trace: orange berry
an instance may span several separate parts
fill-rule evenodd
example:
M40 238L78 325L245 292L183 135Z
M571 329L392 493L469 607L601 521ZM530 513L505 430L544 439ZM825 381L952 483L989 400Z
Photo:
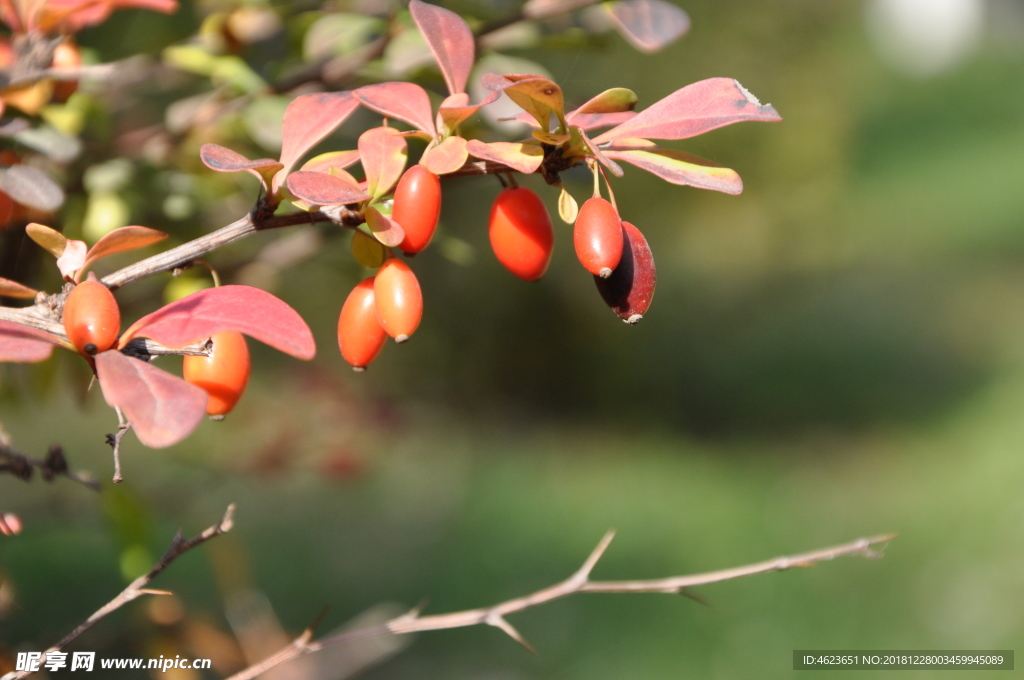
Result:
M186 381L205 390L209 396L206 411L209 416L223 416L232 411L245 390L249 377L251 368L249 352L243 335L235 331L221 331L212 336L212 348L209 356L185 356L183 363L183 376Z
M394 193L394 205L391 217L404 229L405 237L398 247L407 254L417 253L426 248L435 232L440 213L442 196L440 178L421 165L414 165L403 174Z
M386 333L400 343L405 342L413 333L421 322L423 307L422 293L417 278L406 263L396 258L388 258L379 269L374 282L374 295L378 320Z
M386 341L387 335L377 318L374 291L374 277L368 277L361 282L351 291L342 308L338 323L338 341L342 356L357 371L363 371L380 352Z
M594 197L585 202L579 212L574 229L574 243L577 255L584 267L594 275L607 279L618 265L623 253L623 235L620 218L614 206L604 198Z
M489 236L493 251L501 264L518 277L527 281L533 281L542 277L550 263L554 242L554 235L549 214L541 199L528 188L505 188L498 196L492 206L489 222Z
M99 281L91 279L77 284L67 296L63 310L63 324L70 342L82 353L91 356L104 351L113 346L118 336L120 327L120 315L118 305L111 291Z
M68 69L77 68L82 65L82 58L78 47L72 41L66 41L59 44L55 49L52 61L52 67ZM78 89L78 82L73 80L55 82L53 92L53 100L59 103L65 103Z

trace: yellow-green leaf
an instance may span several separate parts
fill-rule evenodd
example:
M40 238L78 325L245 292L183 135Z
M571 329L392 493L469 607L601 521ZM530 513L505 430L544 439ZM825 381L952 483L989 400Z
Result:
M49 227L36 223L31 223L26 226L26 233L32 240L56 257L63 255L67 242L67 238L59 232Z
M386 258L387 251L384 245L377 240L367 235L361 231L355 229L351 243L351 251L355 260L363 267L374 269L380 267Z

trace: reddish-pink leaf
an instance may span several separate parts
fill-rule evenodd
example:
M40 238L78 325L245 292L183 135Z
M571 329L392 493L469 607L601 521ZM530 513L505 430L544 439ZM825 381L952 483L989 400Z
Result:
M409 7L411 15L424 37L439 66L451 94L463 92L474 61L475 51L474 39L470 28L460 16L452 11L416 0L411 0Z
M21 299L34 299L38 291L34 289L12 280L0 277L0 297L7 297Z
M405 168L407 157L407 144L405 138L396 129L388 127L378 127L366 131L359 137L358 147L367 183L367 191L375 197L386 195L401 176Z
M148 246L166 239L169 235L158 230L140 226L126 226L112 231L104 235L88 252L81 269L87 268L96 261L107 256Z
M404 229L394 220L389 216L383 214L370 205L365 212L366 223L373 235L381 244L391 247L396 247L401 244L405 237Z
M640 51L647 53L653 53L670 44L687 33L690 27L690 19L686 12L677 6L663 0L621 0L606 5L615 26L627 41Z
M274 179L272 191L276 191L299 159L340 125L357 109L359 103L348 90L339 92L315 93L299 96L288 105L283 118L281 163L283 168Z
M634 137L671 140L689 138L728 125L746 120L765 121L777 121L782 119L771 105L763 105L735 80L728 78L711 78L686 86L642 111L628 121L599 135L594 141L599 144L624 137Z
M206 410L207 392L182 379L141 360L127 356L116 350L108 350L95 356L97 375L107 405L121 409L131 424L140 442L150 448L163 448L178 443L190 434L202 420Z
M273 159L262 159L252 160L228 148L212 143L207 143L200 148L200 157L203 163L211 169L221 172L229 172L248 171L259 179L268 188L273 177L282 167L281 163Z
M431 138L436 136L432 110L429 98L425 90L415 83L399 82L386 82L362 87L352 92L356 99L368 108L389 118L394 118L405 122L429 134Z
M543 161L544 155L543 149L540 144L525 142L512 143L504 142L483 143L478 140L470 140L467 145L468 152L475 157L504 164L518 171L529 174L535 172Z
M429 147L422 156L419 163L435 174L441 175L453 172L461 168L468 158L467 140L458 136L451 136L435 146Z
M478 104L470 105L468 95L461 93L449 96L440 106L437 118L437 127L447 133L454 132L457 126L477 113L481 108L498 100L501 95L501 91L495 91Z
M44 31L51 31L57 28L69 33L73 33L87 27L103 23L114 10L132 8L147 9L168 14L175 12L179 5L177 0L51 0L39 4L43 6L36 23L38 28Z
M87 250L86 244L82 241L69 239L66 244L63 254L57 259L56 263L63 277L67 278L70 275L81 268L85 261Z
M599 162L610 170L615 177L620 177L624 174L621 167L604 154L600 148L589 139L585 132L581 129L579 134L584 143L591 153Z
M660 149L655 151L641 150L610 150L606 152L608 157L618 159L632 164L674 184L686 185L713 190L735 195L741 193L743 188L742 180L734 170L719 166L710 161L675 150Z
M323 206L356 203L372 198L358 186L332 174L321 172L296 171L290 174L287 179L288 190L298 198L312 205Z
M0 320L0 362L32 363L48 359L55 345L59 343L59 339L51 334L10 321Z
M168 347L177 348L202 340L220 331L235 331L243 333L297 358L307 360L315 356L315 343L309 327L291 307L271 294L254 287L239 285L227 285L195 292L144 317L131 326L121 337L118 347L122 348L135 336L149 337Z

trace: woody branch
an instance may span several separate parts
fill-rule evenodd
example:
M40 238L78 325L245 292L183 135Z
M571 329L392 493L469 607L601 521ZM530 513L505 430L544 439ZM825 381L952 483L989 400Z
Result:
M288 645L266 659L232 676L227 680L250 680L281 664L303 655L313 653L334 645L379 635L411 633L483 625L495 626L530 651L535 651L521 634L507 620L507 616L578 593L660 593L679 594L686 589L758 574L810 566L842 556L854 555L875 559L883 555L873 547L893 541L897 534L888 534L859 539L840 545L772 559L744 566L685 576L676 576L660 579L612 581L595 581L590 579L590 574L607 549L615 534L609 531L577 571L563 581L525 596L506 601L493 606L437 615L421 616L419 607L380 626L349 631L313 642L314 629L310 627Z

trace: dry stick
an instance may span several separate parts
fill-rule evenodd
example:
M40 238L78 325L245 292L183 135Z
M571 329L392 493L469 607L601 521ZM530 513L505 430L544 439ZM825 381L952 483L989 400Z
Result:
M577 593L682 593L684 589L764 573L809 566L841 556L858 555L868 558L879 558L882 554L871 547L892 541L897 534L889 534L855 540L844 544L744 566L699 574L658 579L618 581L593 581L588 577L608 547L615 533L609 530L579 569L566 580L530 594L489 607L421 617L419 607L380 626L347 632L312 642L313 628L308 629L291 643L268 658L232 676L227 680L250 680L278 665L302 655L319 651L327 647L356 639L388 634L403 634L455 628L486 624L498 628L533 653L533 649L505 617Z
M190 539L183 540L180 529L165 553L148 572L138 578L113 599L98 610L70 633L43 653L43 658L50 652L59 650L71 643L96 623L121 607L143 595L160 595L171 594L167 591L155 590L145 588L149 583L181 555L203 543L232 529L235 506L230 504L221 520ZM17 680L31 674L31 670L4 675L0 680Z

